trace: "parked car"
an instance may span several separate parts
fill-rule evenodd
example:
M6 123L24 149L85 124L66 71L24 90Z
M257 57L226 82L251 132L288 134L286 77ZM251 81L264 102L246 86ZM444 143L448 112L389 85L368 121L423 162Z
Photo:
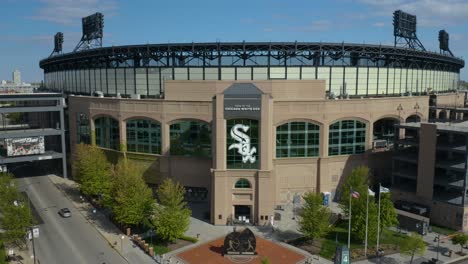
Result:
M71 211L67 208L63 208L59 210L59 213L62 217L67 218L72 216L71 213Z

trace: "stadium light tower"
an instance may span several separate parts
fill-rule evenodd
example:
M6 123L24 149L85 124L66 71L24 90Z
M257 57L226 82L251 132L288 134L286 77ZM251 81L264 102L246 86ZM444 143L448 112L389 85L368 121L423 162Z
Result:
M439 33L439 38L438 36L439 43L440 53L446 55L451 54L449 55L453 56L453 53L450 51L449 46L449 34L444 30L440 30Z
M417 23L416 16L407 13L400 10L398 10L393 13L394 37L395 37L394 46L397 47L397 46L402 47L413 49L418 49L424 51L426 50L423 45L418 38L416 34L416 27Z
M102 13L97 12L95 14L82 18L82 37L80 41L75 48L74 52L81 50L84 50L94 48L102 47L103 30L104 24L104 17Z
M54 48L52 52L49 57L56 55L58 55L62 54L63 43L64 41L64 37L62 32L57 32L54 36Z

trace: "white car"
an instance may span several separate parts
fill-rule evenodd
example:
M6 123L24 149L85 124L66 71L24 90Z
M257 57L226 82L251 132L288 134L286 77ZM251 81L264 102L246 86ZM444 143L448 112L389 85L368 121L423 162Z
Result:
M71 211L67 208L63 208L59 210L59 213L62 217L67 218L72 216L71 213Z

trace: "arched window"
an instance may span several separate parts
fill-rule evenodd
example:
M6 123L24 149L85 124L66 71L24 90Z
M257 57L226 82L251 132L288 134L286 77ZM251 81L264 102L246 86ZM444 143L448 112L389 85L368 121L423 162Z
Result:
M95 125L96 145L104 148L108 148L116 150L120 150L120 141L119 126L118 121L110 117L100 117L95 119Z
M329 126L329 156L340 155L358 154L365 152L366 130L366 124L357 120L342 120L334 123Z
M77 141L76 139L77 144L83 143L85 144L89 144L91 143L90 130L89 117L85 113L79 112L77 113L76 114L76 121Z
M313 157L319 155L319 149L320 127L316 124L305 122L290 122L277 127L276 132L276 158L301 157Z
M251 188L251 184L250 183L247 179L242 178L240 179L235 183L235 187L236 189L239 188Z
M156 154L161 154L161 127L159 123L148 120L142 119L135 119L133 120L128 120L126 124L127 146L127 150L130 152L136 152Z
M259 164L260 150L258 142L259 136L259 124L258 120L250 119L231 119L226 122L227 125L226 130L226 149L227 157L226 155L227 167L229 169L257 169Z
M171 141L170 150L171 155L198 156L207 157L211 157L211 128L209 123L198 121L180 121L170 125L170 137Z

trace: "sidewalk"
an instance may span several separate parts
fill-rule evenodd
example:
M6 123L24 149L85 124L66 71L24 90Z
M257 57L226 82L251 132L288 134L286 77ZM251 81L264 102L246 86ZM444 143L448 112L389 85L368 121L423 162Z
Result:
M53 175L49 175L48 177L55 186L72 202L75 207L94 228L108 241L110 246L124 258L127 262L132 264L136 263L140 264L149 263L155 263L155 260L145 253L126 236L111 222L107 218L104 211L97 210L90 204L81 200L77 184L73 181ZM122 241L122 235L124 238Z

